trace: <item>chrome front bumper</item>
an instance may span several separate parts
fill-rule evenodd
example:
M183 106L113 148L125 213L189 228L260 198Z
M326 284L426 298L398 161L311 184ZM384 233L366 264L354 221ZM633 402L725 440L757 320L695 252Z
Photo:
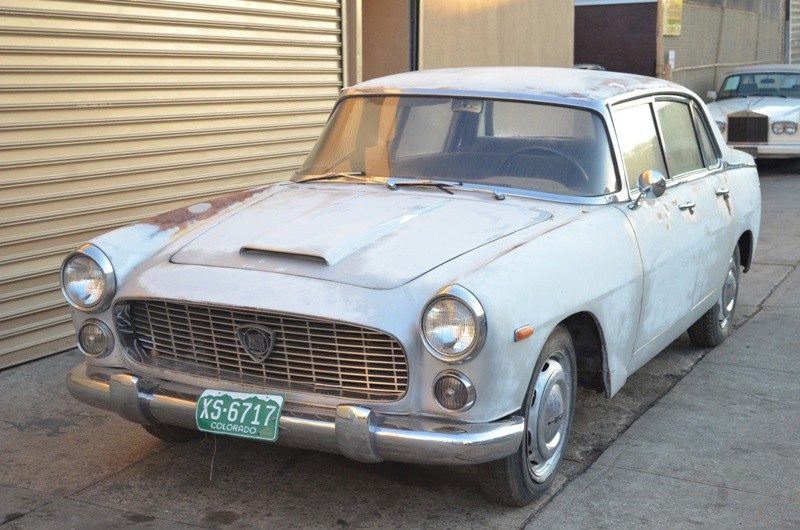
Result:
M523 437L524 418L516 416L485 424L466 424L403 416L382 415L362 406L340 405L333 410L286 403L280 421L278 444L282 445L338 453L357 461L366 462L392 461L423 464L476 464L504 458L518 449ZM202 390L195 387L140 377L119 369L101 369L82 363L67 375L67 386L73 396L84 403L118 413L124 418L140 424L162 423L196 430L195 407Z

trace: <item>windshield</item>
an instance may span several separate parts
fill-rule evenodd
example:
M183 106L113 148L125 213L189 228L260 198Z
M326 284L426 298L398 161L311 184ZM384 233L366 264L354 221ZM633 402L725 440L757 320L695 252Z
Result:
M724 79L718 98L719 99L738 97L763 96L792 97L800 97L800 74L764 72L732 75Z
M588 110L541 104L499 100L397 96L366 96L346 98L338 104L321 137L294 179L331 174L363 175L368 177L430 179L514 188L573 196L597 196L618 191L619 185L612 161L607 132L600 117Z

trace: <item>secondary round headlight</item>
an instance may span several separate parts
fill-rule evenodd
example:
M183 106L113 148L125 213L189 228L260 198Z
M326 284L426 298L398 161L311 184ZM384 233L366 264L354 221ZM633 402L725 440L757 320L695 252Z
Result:
M424 310L421 321L422 334L426 344L433 355L448 362L455 362L467 359L479 351L485 341L486 331L486 320L484 310L474 295L462 287L455 285L443 290L434 297Z
M472 383L464 374L451 370L439 374L436 379L434 385L434 396L439 405L448 410L453 411L464 411L470 408L475 402L476 396L476 392Z
M81 311L97 312L106 309L113 297L116 285L112 266L110 260L97 247L86 245L66 258L62 266L61 273L62 292L69 303Z
M783 133L785 128L785 124L782 122L777 122L772 124L772 132L776 134L781 134Z
M104 323L97 320L88 320L83 324L78 332L78 345L80 350L86 355L90 357L101 357L107 355L113 349L114 341L111 331Z

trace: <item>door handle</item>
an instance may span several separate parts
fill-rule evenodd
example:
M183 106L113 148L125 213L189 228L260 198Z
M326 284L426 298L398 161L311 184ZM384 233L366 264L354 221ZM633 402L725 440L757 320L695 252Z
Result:
M729 199L730 195L730 190L727 188L722 188L715 191L717 197L723 197L726 201Z
M687 210L692 214L694 214L694 208L696 207L696 203L692 201L688 201L688 202L682 204L677 207L682 211Z

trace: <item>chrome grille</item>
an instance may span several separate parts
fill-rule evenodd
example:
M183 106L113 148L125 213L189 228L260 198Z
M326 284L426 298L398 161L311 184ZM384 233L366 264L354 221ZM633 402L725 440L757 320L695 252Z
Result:
M408 368L404 351L397 340L383 332L340 322L234 308L145 300L118 302L114 308L116 323L126 354L134 361L150 366L224 380L281 389L376 401L389 401L399 399L407 390ZM274 331L274 349L265 361L259 363L250 357L238 339L236 329L253 324Z
M744 117L729 117L728 122L728 142L738 142L761 143L767 142L769 125L767 117L761 116L748 116Z

